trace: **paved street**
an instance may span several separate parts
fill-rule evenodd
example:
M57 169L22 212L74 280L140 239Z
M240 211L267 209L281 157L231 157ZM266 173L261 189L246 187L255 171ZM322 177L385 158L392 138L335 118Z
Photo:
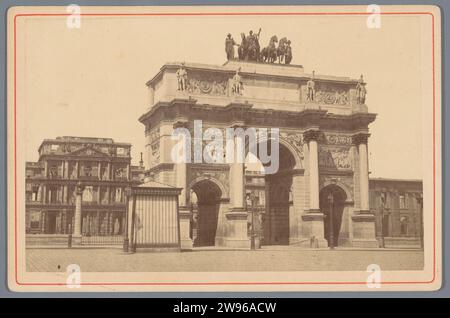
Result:
M173 252L144 252L133 254L125 254L119 249L27 249L27 271L64 271L69 264L78 264L83 271L108 272L121 272L184 271L250 271L254 270L263 271L340 270L365 270L369 264L379 264L383 270L414 270L423 268L423 251L414 250L304 250L285 248L268 248L262 250L252 251L237 251L197 250L190 252L177 253Z

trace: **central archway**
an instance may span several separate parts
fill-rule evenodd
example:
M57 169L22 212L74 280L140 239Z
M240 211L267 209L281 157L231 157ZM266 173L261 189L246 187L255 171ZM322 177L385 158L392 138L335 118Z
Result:
M344 190L340 187L336 185L332 184L325 187L321 190L320 195L320 209L324 215L324 234L325 238L328 242L328 247L335 247L339 245L339 237L341 230L342 219L345 203L347 196Z
M265 244L272 245L289 245L290 223L290 214L293 207L292 192L293 176L292 172L296 163L294 157L288 148L281 144L279 146L279 170L274 174L267 174L265 180L267 184L266 186L269 194L269 198L266 209L266 223Z
M202 246L214 246L215 242L220 206L220 200L223 193L215 182L208 180L201 180L193 185L191 188L195 194L197 199L195 204L194 213L193 231L195 231L195 237L193 237L194 242L193 243L195 247Z
M283 144L279 143L278 154L278 170L274 173L268 173L267 167L259 161L259 173L265 182L256 184L248 181L256 178L252 176L248 176L246 190L248 195L252 192L259 192L259 195L264 195L264 200L259 200L259 206L249 208L258 211L258 215L252 219L255 220L255 231L259 234L262 245L288 245L290 238L290 219L294 210L292 194L293 178L293 172L297 162L292 152ZM270 142L263 146L271 152L270 147ZM253 156L259 160L258 154L252 153ZM263 143L268 141L258 143L258 148ZM264 187L263 193L261 193L261 187Z

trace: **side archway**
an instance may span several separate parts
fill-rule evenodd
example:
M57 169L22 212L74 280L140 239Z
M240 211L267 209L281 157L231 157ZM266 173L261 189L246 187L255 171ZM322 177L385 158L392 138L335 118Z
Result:
M343 188L335 184L331 184L324 187L320 192L320 209L324 215L324 235L329 247L334 247L338 246L340 231L341 233L342 220L344 208L347 200L347 195Z
M335 179L330 179L332 180L325 180L320 188L323 189L330 186L336 186L345 192L345 198L346 196L345 203L348 204L353 203L354 199L353 200L353 195L352 191L350 187L344 183L340 181Z
M191 184L189 188L195 193L196 201L190 200L192 212L193 214L191 228L191 236L193 240L194 247L205 246L214 246L215 244L219 213L223 191L219 185L221 184L206 178L202 178Z

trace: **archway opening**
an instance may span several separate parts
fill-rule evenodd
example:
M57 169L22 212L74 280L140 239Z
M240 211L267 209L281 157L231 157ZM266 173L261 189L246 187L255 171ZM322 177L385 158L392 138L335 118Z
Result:
M257 193L252 197L257 197L257 203L252 205L250 209L247 203L247 209L251 212L257 213L249 221L251 229L253 220L256 234L259 238L262 245L289 245L290 225L289 220L293 207L292 191L293 177L293 169L296 163L294 157L290 151L286 146L279 144L279 157L271 160L278 160L278 170L274 173L269 173L267 167L272 163L262 164L257 155L249 152L248 157L258 158L258 163L251 165L246 163L246 190L248 197L251 192ZM271 154L270 142L266 146ZM251 204L252 200L247 200Z
M341 228L343 214L345 202L347 198L345 191L340 187L336 185L328 185L321 190L320 195L320 209L324 214L324 234L325 238L328 242L328 247L335 247L339 245L339 236Z
M195 193L195 198L192 203L193 215L192 236L194 247L205 246L214 246L215 242L218 218L220 206L220 200L222 193L219 187L213 182L209 180L202 180L193 185L191 189Z

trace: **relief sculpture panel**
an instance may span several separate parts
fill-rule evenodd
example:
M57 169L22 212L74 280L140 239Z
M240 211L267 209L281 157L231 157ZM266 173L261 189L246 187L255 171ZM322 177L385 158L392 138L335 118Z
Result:
M227 95L228 89L228 78L220 78L216 76L210 76L203 74L192 73L194 74L189 74L187 81L187 92L194 94L202 94L215 95L222 96Z
M299 157L302 161L304 157L303 150L303 146L304 142L303 139L303 135L299 133L295 133L281 132L280 135L280 139L285 141L291 146L295 149L296 152L298 157Z
M313 93L313 97L307 95L311 93L307 91L312 89L305 86L302 87L302 95L305 97L301 100L317 103L333 105L350 105L350 96L348 88L344 87L334 86L328 84L315 81L314 89L312 87Z
M337 147L325 147L321 146L319 149L319 166L328 169L345 170L349 170L352 168L350 155L349 148Z
M158 127L157 129L156 129L150 133L149 139L150 149L150 166L154 166L158 164L160 161L160 135L160 131Z

